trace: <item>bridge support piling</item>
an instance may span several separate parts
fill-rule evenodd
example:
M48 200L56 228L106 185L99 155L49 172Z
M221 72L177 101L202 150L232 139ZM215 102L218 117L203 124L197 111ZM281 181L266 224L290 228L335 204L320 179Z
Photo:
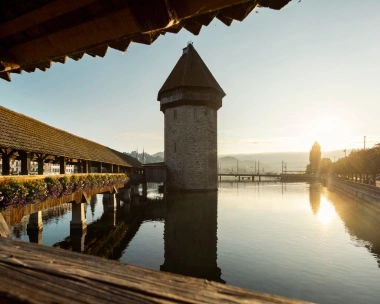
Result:
M123 204L124 210L125 213L130 213L131 202L129 201L124 201L124 206Z
M70 232L70 236L72 244L72 251L77 252L83 252L85 247L85 237L87 233L87 229L83 229L85 230L71 230Z
M29 242L38 244L42 244L42 231L44 230L40 229L42 230L27 230L27 234L29 238Z
M38 211L29 215L29 221L27 225L27 230L34 231L42 230L43 228L42 215L42 211Z
M110 193L108 196L107 211L107 221L110 226L114 227L116 224L116 208L117 210L116 199L115 194Z
M79 203L73 202L72 205L72 219L70 223L70 230L84 230L87 226L87 222L85 216L85 204L83 203Z
M29 215L29 221L27 225L27 234L29 238L29 241L33 243L42 244L42 234L43 228L42 215L42 211L38 211Z

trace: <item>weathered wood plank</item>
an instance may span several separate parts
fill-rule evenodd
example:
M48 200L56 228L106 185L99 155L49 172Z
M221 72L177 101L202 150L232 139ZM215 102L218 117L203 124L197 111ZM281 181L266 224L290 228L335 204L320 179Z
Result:
M26 243L8 238L0 238L0 303L16 303L22 301L29 303L306 303L301 301L250 291L214 282L157 271L120 263L116 261L106 260L96 257L30 243Z
M5 220L4 219L3 215L0 212L0 237L6 237L10 235L10 231L8 226Z

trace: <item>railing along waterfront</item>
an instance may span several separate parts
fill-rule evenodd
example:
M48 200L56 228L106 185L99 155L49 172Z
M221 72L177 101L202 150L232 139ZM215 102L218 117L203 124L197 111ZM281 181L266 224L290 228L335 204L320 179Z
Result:
M336 177L329 179L329 184L333 187L344 192L345 193L355 198L360 199L366 200L366 201L380 205L380 188L375 186L355 182L346 180Z

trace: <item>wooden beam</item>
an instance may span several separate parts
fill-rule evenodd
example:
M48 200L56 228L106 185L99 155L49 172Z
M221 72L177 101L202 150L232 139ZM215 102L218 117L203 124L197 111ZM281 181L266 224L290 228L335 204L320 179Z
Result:
M237 5L234 5L221 10L218 14L218 16L222 16L223 15L224 17L240 21L243 21L258 4L259 0L252 0L245 3Z
M11 20L0 25L0 39L16 33L27 29L37 24L42 23L49 20L87 5L98 0L82 0L78 1L56 0L42 7L37 10L34 10L19 17Z
M17 303L21 302L38 303L165 303L229 303L233 304L264 303L300 304L305 302L248 290L202 279L193 278L121 263L117 261L109 260L95 256L70 251L2 237L0 241L0 303Z
M100 18L79 24L51 34L47 37L43 36L16 46L9 48L8 51L23 68L24 64L30 65L34 62L38 62L44 59L53 58L60 56L86 51L90 48L106 44L119 39L140 32L129 9L125 8Z
M122 52L125 52L129 46L131 42L131 40L129 37L127 38L116 41L113 42L109 44L109 48L110 47L114 49L118 50Z
M14 69L20 68L21 67L17 64L13 63L0 60L0 72L9 71L10 71Z
M29 153L22 151L20 152L21 164L21 175L29 175L30 172L31 158Z
M0 78L5 80L9 82L11 81L10 72L6 71L7 72L0 72Z
M185 21L185 23L184 28L190 32L195 35L197 35L199 34L202 27L202 24L195 22L197 21L187 20L189 21Z
M76 61L80 60L84 55L86 53L82 52L77 52L79 53L69 54L66 56Z
M37 64L36 63L36 67L42 71L45 71L51 67L52 63L52 61L48 60L49 61L44 61Z
M59 157L60 165L60 174L65 174L66 172L66 158L64 156L60 156L62 157Z
M86 51L87 54L93 57L99 56L100 57L104 57L106 55L108 47L109 46L105 45L103 46L97 47Z
M51 60L54 62L62 63L63 65L66 61L66 56L62 56L54 58Z
M2 175L10 175L10 158L7 153L2 153Z

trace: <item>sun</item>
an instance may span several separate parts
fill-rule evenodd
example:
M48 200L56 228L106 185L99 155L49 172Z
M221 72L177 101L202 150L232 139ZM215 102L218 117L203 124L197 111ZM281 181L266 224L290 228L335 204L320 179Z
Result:
M304 131L304 141L312 144L315 140L321 145L322 151L327 151L346 148L345 147L352 141L351 136L351 127L342 119L338 116L322 116L324 117L311 119L306 123Z

